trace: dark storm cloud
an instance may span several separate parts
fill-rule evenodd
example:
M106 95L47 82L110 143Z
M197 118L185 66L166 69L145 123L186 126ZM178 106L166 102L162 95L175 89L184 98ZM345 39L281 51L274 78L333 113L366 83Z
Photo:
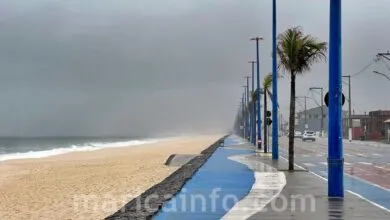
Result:
M255 57L254 44L247 39L255 35L261 35L266 38L261 44L261 73L270 72L270 42L271 36L270 15L270 1L235 1L231 0L217 1L174 0L166 1L106 1L102 0L88 1L53 1L43 0L14 2L3 0L1 6L0 27L0 135L149 135L170 133L176 131L184 132L216 131L230 128L236 112L243 83L243 76L249 74L251 68L247 62ZM377 16L363 10L365 6L374 10L374 3L347 1L345 8L344 37L350 41L344 44L344 71L356 71L380 49L386 48L388 35L383 28L386 11L380 9ZM302 25L307 32L327 41L328 4L321 1L295 1L279 0L278 32L294 25ZM313 67L313 72L299 78L298 93L306 93L309 85L326 86L327 63ZM280 103L283 108L288 106L289 79L280 79ZM363 105L363 109L375 108L380 103L373 100ZM375 81L379 79L362 75L355 83L368 80ZM362 31L354 19L361 19L368 31ZM377 90L388 91L386 84L379 80ZM363 94L365 89L355 87L354 92ZM379 5L386 5L384 1L375 1ZM356 103L366 103L356 97ZM383 33L378 36L374 31ZM367 40L376 37L375 41Z

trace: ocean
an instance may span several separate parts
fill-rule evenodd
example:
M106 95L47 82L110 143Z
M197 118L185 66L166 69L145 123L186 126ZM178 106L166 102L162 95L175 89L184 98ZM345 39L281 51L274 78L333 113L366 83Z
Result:
M41 158L56 155L72 152L83 151L91 151L105 148L124 147L145 144L158 142L158 139L126 138L116 138L84 137L48 137L30 138L8 137L2 137L0 140L0 161L29 158Z

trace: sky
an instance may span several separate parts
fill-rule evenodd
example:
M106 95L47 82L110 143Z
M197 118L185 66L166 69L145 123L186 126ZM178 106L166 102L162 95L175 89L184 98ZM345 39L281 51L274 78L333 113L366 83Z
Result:
M255 59L255 43L248 40L257 35L265 38L260 44L260 66L261 80L271 69L271 0L109 0L17 0L0 0L0 136L147 136L191 133L224 132L232 127L245 83L244 76L250 75L251 67L248 61ZM384 63L372 61L376 54L390 49L390 32L388 26L389 0L343 0L343 74L355 74L371 63L369 67L352 78L352 104L357 114L380 109L390 109L390 81L371 72L375 70L390 74ZM313 35L322 41L328 41L329 30L329 1L297 0L278 0L278 34L292 26L301 26L305 33ZM311 86L323 87L326 92L328 85L328 63L324 62L313 66L312 70L297 78L297 94L311 96L319 100L319 95L308 91ZM279 80L279 102L282 112L287 115L289 103L289 82L288 73ZM316 107L315 102L309 102L308 107Z

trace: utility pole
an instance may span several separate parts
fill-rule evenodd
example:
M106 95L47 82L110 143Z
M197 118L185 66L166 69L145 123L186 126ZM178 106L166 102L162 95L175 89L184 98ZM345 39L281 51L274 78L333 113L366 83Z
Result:
M252 142L256 147L256 104L255 106L256 101L252 99L252 122L251 126L252 130ZM254 80L255 80L254 73L254 64L257 62L255 61L250 61L247 63L251 63L252 71L252 95L255 91L255 87Z
M247 99L247 88L249 88L245 85L241 87L244 87L244 115L245 127L244 138L247 139L248 129L249 128L248 123L247 111L248 107L247 109L248 104Z
M321 92L321 107L320 105L321 109L321 137L323 137L324 127L324 114L323 103L324 99L323 94L323 88L321 87L312 87L308 89L311 90L320 90Z
M305 108L304 112L305 126L305 130L307 126L307 98L309 97L305 96L297 96L296 99L301 98L305 99L304 100L304 108Z
M241 119L240 128L242 128L242 137L246 136L245 135L245 128L244 113L244 107L245 105L244 100L245 94L242 95L241 108Z
M250 117L249 100L250 100L249 97L249 80L251 77L249 76L247 76L245 77L247 82L246 89L246 93L247 97L246 95L247 105L247 114L248 114L246 118L247 118L247 137L251 138L249 137L251 136L250 132L251 128L250 127Z
M261 106L260 101L261 103L260 84L260 75L259 56L259 40L263 40L263 38L261 37L256 37L254 38L249 39L251 40L255 40L256 42L256 55L257 73L257 113L258 121L257 123L258 127L257 132L258 130L258 149L261 149L262 147L261 128Z
M350 75L346 75L341 77L348 78L348 84L349 88L348 90L349 96L348 94L349 100L348 102L349 106L349 111L348 128L348 138L350 142L351 142L353 138L353 134L352 119L352 113L351 108L352 110L351 103L351 77Z

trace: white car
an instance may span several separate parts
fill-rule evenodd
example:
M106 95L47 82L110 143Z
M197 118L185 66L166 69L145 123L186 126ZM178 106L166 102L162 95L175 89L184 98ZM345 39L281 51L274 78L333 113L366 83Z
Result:
M302 136L302 132L298 131L295 131L294 136L296 138L301 138Z
M315 133L316 134L314 131L305 131L303 135L302 136L302 141L304 141L304 142L308 140L315 141L316 139Z

